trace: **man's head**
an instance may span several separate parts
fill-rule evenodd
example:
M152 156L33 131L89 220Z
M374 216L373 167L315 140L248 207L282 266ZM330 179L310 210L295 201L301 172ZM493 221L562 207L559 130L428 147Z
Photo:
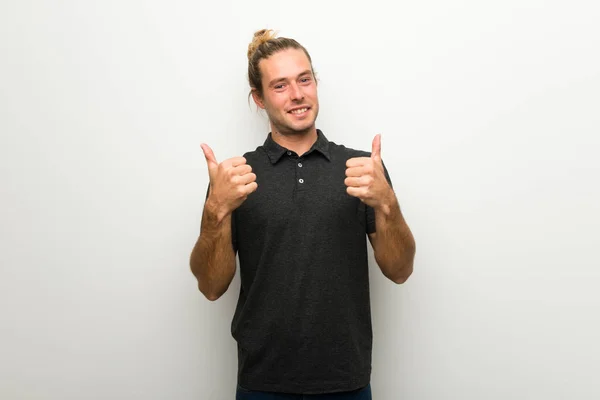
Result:
M252 96L258 107L266 110L273 131L284 135L303 134L315 129L315 122L319 109L317 90L317 84L310 56L307 50L294 39L284 38L276 38L272 30L261 30L254 33L254 38L248 49L248 75Z

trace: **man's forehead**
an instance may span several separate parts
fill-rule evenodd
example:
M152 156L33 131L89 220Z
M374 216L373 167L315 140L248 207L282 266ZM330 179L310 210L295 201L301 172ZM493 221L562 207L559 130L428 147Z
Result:
M271 78L288 77L292 77L311 69L308 58L301 49L286 49L270 56L269 58L261 60L259 66L265 76Z

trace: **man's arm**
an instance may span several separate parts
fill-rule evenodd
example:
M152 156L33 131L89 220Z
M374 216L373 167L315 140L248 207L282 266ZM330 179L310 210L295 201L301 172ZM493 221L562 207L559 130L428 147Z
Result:
M390 187L390 194L388 200L375 210L375 220L376 232L372 233L368 235L370 241L373 248L376 261L384 275L395 283L400 284L405 282L412 273L413 269L413 263L416 250L415 241L411 231L403 217L396 197Z
M232 212L245 201L248 195L257 189L256 176L244 157L237 157L226 160L219 164L209 146L203 143L202 148L207 162L210 180L209 191L203 212L200 235L192 251L190 258L190 268L197 280L199 289L209 300L214 301L226 292L235 274L235 253L232 242Z
M191 271L197 279L199 289L207 299L214 301L226 292L235 274L235 254L232 243L231 220L231 213L220 220L214 206L207 199L203 212L200 235L194 247L190 257L190 263Z
M411 274L413 269L413 262L416 249L413 236L401 213L398 201L385 175L385 171L381 157L381 140L380 135L376 135L373 141L371 157L358 157L349 159L346 164L346 179L347 193L358 198L364 203L374 209L376 232L369 234L369 239L373 247L377 263L385 276L397 283L404 283Z

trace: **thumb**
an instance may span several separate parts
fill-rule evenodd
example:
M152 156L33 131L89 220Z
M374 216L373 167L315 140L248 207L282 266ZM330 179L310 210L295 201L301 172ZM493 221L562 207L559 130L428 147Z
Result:
M373 140L372 145L372 149L371 158L372 160L380 162L381 160L381 135L377 134Z
M211 148L206 144L202 143L201 146L202 149L209 169L209 171L217 167L218 167L218 163L214 154Z

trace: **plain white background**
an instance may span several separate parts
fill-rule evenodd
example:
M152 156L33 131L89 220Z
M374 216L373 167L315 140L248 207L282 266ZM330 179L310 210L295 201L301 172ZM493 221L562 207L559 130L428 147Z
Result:
M331 141L370 151L373 135L382 133L382 155L418 246L414 275L400 287L385 279L371 259L374 342L372 386L375 400L502 399L600 399L597 376L600 365L599 258L600 194L600 12L596 1L519 1L323 2L74 1L39 1L2 1L0 11L0 399L233 399L237 369L236 348L229 329L239 290L238 275L223 298L212 304L199 293L187 262L197 235L208 179L200 142L210 143L220 161L260 146L268 131L267 118L247 102L246 51L255 29L272 28L303 43L310 51L320 80L321 113L317 123Z

